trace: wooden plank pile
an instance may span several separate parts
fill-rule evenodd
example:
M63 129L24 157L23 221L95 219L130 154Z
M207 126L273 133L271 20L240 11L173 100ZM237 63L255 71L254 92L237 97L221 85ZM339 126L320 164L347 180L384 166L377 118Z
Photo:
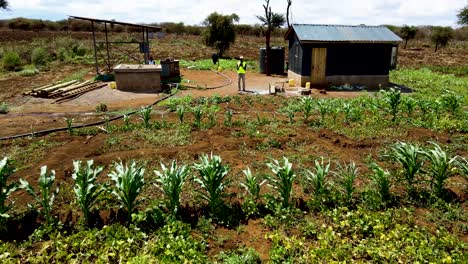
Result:
M30 95L36 97L55 99L59 99L55 101L58 102L64 100L72 99L81 95L85 93L96 89L101 88L107 85L106 83L99 81L95 81L87 80L89 81L80 82L76 80L71 80L73 81L53 83L35 88L30 91L24 93L24 95Z

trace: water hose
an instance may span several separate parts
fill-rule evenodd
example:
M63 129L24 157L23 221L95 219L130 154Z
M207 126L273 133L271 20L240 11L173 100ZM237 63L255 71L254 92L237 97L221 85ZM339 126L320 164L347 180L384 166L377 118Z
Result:
M28 133L9 136L1 137L0 141L20 138L32 136L43 136L52 133L64 131L71 129L76 129L95 126L102 125L108 122L114 121L122 118L126 115L128 116L136 113L140 110L136 110L131 112L124 115L119 115L111 118L107 120L100 121L86 124L73 126L69 128L70 127L64 127L44 130ZM219 71L209 70L225 78L227 82L221 85L210 87L206 87L202 89L216 89L224 87L231 84L232 80L228 77L222 73L218 72ZM146 108L151 107L173 96L175 94L171 94L157 100L151 104L145 107ZM184 87L195 89L199 89L199 87L187 86Z
M8 140L26 137L33 136L43 136L52 133L58 132L65 131L69 129L76 129L95 126L102 125L108 122L114 121L122 118L127 115L127 116L132 115L136 113L141 110L135 110L129 113L116 116L111 118L107 120L100 121L86 124L73 126L69 128L67 127L56 128L44 130L37 131L35 132L15 135L2 137L1 136L0 141L4 140ZM151 107L171 97L176 94L171 94L159 99L144 108L146 108Z
M217 71L213 70L210 69L210 71L222 76L224 78L228 81L227 82L221 85L214 86L210 87L205 87L195 86L183 85L184 87L194 89L216 89L224 87L231 84L232 82L232 81L229 77L222 73Z

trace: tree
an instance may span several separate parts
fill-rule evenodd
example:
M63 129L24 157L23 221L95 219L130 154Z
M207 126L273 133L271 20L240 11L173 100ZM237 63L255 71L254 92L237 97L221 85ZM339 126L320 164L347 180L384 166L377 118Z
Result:
M444 48L453 37L454 36L454 32L452 28L450 27L434 27L432 30L431 36L431 40L435 45L435 52L437 52L439 46Z
M408 41L408 40L412 39L416 36L417 30L417 28L413 26L409 26L405 25L401 28L401 35L402 37L405 41L404 49L406 49Z
M462 8L457 16L458 19L457 23L462 26L468 26L468 5L463 8Z
M266 4L263 5L265 12L264 16L256 16L262 23L262 32L265 37L266 45L266 72L267 76L271 76L269 64L268 62L271 55L271 48L270 43L271 35L275 28L279 28L285 23L285 19L283 15L279 13L275 13L271 11L271 7L269 5L270 0L265 0Z
M204 24L207 28L204 32L204 40L205 44L218 50L219 57L221 58L224 52L229 49L230 45L235 42L236 33L234 23L239 21L239 17L237 14L225 15L219 14L216 12L212 13L205 19Z
M5 0L0 0L0 9L4 9L6 10L8 9L8 5L9 5L7 1Z
M289 16L290 12L289 11L292 4L292 0L287 0L287 4L286 17L287 24L288 28L292 25L290 23Z

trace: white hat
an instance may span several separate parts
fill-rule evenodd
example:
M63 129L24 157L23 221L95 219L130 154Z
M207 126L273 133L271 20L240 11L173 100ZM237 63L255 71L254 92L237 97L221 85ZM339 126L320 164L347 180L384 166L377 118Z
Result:
M241 59L244 59L244 57L242 56L238 57Z

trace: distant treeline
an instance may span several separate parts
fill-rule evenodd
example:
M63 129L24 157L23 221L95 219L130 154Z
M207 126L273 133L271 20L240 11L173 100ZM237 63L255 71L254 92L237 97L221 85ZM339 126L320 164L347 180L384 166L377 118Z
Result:
M87 32L92 30L90 22L82 20L72 19L67 19L56 21L21 18L16 18L8 20L0 20L0 28L14 30L37 31L80 31ZM170 22L165 22L161 23L151 23L147 25L163 27L163 32L170 34L177 34L181 35L185 34L190 35L201 35L204 29L204 26L190 25L186 25L182 22L178 23ZM240 35L261 36L261 30L259 25L254 25L240 24L236 26L237 33ZM119 25L110 25L107 29L117 33L124 32L140 32L142 28L126 26ZM283 36L287 29L281 29L274 32L274 36ZM104 32L104 24L95 24L96 31Z
M430 38L434 26L416 26L417 29L416 34L414 38L416 40L426 40ZM453 38L454 40L463 41L467 41L468 39L468 27L465 26L460 28L454 29L454 33ZM403 38L404 39L403 35L401 31L402 27L400 26L388 25L384 25L396 34Z

